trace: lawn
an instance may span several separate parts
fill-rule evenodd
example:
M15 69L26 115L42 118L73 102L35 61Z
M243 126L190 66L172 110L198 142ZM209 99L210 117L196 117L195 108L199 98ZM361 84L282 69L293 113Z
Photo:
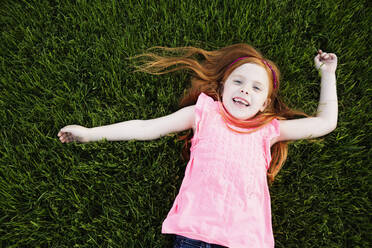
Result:
M75 124L91 127L135 119L150 119L169 114L177 110L179 100L190 81L190 73L180 72L158 76L133 71L134 62L128 58L144 52L152 46L192 46L212 50L236 43L248 43L257 48L268 58L276 62L281 70L281 97L291 107L312 114L316 113L319 96L320 79L312 61L318 49L337 54L339 63L336 74L339 102L339 118L336 130L320 139L291 142L289 148L289 157L271 189L273 224L276 247L372 247L371 198L371 69L371 37L372 9L368 1L357 0L345 1L312 1L308 0L256 1L231 0L219 1L146 1L142 0L110 1L4 1L0 5L0 222L0 247L172 247L173 236L161 234L161 225L172 205L182 181L186 164L181 158L182 143L176 134L152 141L98 142L83 144L74 143L62 144L56 135L64 125Z

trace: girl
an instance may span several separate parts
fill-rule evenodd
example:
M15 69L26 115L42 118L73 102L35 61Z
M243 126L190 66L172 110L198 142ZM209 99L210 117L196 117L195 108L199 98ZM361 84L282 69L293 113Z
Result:
M260 53L247 44L237 44L214 51L207 51L193 47L179 48L159 48L163 51L181 53L181 55L165 57L152 53L136 56L147 60L140 70L150 73L159 74L182 69L193 70L192 85L181 101L181 106L187 106L170 115L150 120L132 120L111 125L91 128L74 125L63 127L57 135L62 143L74 141L85 142L97 141L104 138L111 141L126 140L149 140L158 138L170 133L191 129L193 133L183 138L187 141L184 149L190 149L190 157L179 193L162 227L162 233L176 234L175 247L274 247L268 182L272 183L287 156L286 141L319 137L332 131L336 128L338 110L337 103L335 70L337 66L337 58L335 54L325 53L320 50L314 59L315 65L321 74L321 89L318 110L315 117L293 119L297 115L307 116L301 113L291 110L278 99L279 85L279 70L273 62L262 57ZM205 57L201 62L194 57L199 56Z

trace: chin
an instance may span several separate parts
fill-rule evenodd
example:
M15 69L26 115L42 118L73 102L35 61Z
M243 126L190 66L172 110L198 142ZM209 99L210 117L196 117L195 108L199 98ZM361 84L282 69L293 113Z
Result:
M254 116L247 116L249 117L245 116L241 116L243 117L235 117L236 119L241 120L248 120L252 118Z
M225 108L231 116L239 120L247 120L252 118L260 111L254 111L254 109L252 114L252 109L246 109L246 111L244 111L237 109L235 106L227 104L226 103Z
M235 118L239 120L247 120L253 117L254 115L245 114L237 113L232 113L230 112L231 115Z

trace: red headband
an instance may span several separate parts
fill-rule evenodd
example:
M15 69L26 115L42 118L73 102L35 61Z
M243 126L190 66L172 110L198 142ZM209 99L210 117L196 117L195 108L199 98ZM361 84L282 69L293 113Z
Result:
M269 67L272 72L273 76L274 90L277 86L277 80L275 72L272 67L266 60L262 59L261 60L265 65ZM249 57L247 56L245 57L240 57L231 63L228 67L228 68L232 66L232 65L238 61Z

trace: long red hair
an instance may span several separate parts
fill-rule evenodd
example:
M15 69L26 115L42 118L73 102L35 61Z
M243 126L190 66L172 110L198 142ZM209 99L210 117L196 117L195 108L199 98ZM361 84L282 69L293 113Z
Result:
M267 71L269 80L269 94L268 92L269 103L264 111L258 113L254 118L247 120L239 120L231 116L225 111L220 111L226 122L242 128L250 128L250 132L255 131L267 124L275 118L280 119L290 119L296 116L308 116L302 112L289 109L280 99L278 95L278 91L280 86L280 72L275 63L265 58L255 49L251 46L246 44L236 44L212 51L207 51L199 48L191 47L182 47L174 48L156 47L150 48L149 52L133 57L141 59L143 63L136 68L140 71L158 75L180 70L189 70L193 72L191 79L191 85L183 96L180 101L180 107L183 107L195 104L199 96L202 92L211 97L216 101L220 101L222 95L224 83L233 70L245 63L253 63L261 66ZM267 175L271 185L286 159L288 151L288 146L287 142L278 142L271 147L272 160ZM193 134L191 129L187 134L180 138L185 141L182 154L184 159L189 159L191 143L191 139ZM274 87L274 82L273 72L275 73L276 79L276 87ZM264 60L272 67L270 68L262 61ZM167 55L157 55L161 52L169 54ZM157 50L157 53L150 51Z

